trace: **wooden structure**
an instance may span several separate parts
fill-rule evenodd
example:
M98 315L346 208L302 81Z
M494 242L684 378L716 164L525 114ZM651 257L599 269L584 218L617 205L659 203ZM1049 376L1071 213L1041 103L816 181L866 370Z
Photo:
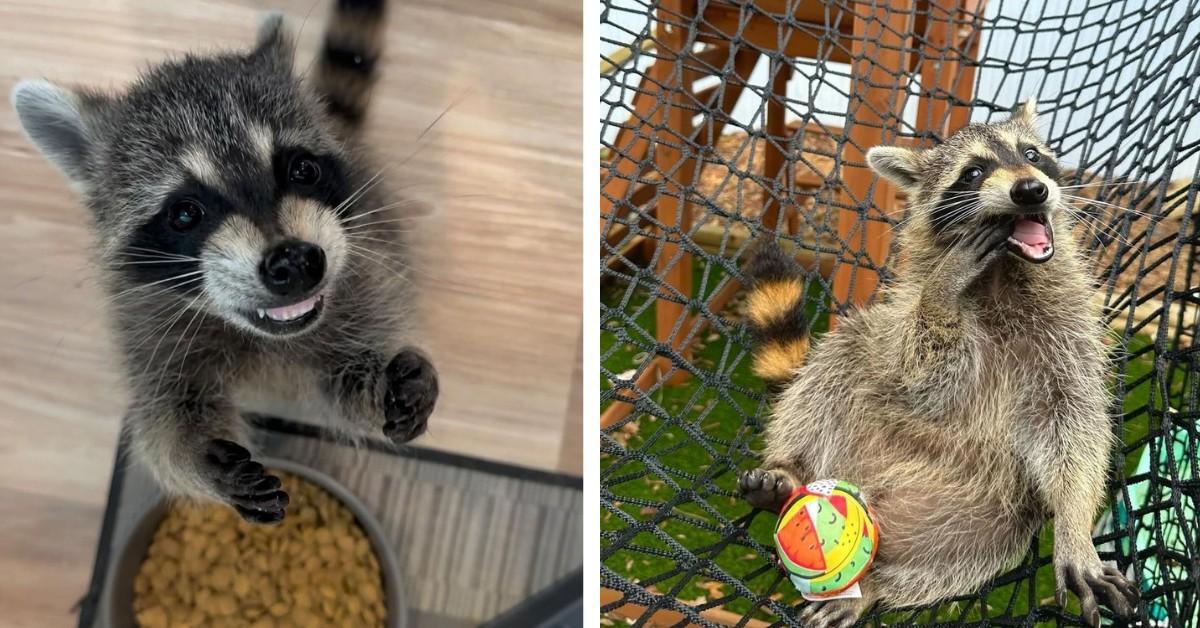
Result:
M983 0L892 0L886 3L779 0L660 0L655 17L654 63L647 69L632 103L633 114L616 136L601 187L602 256L625 239L630 214L657 198L657 206L639 215L645 227L651 214L659 226L654 268L661 281L656 306L656 338L687 359L692 342L707 324L704 315L689 315L685 302L692 298L692 259L678 244L693 227L686 194L704 167L701 148L714 146L761 58L769 59L771 80L766 106L765 200L761 223L797 232L796 202L788 202L785 191L826 191L838 209L837 232L845 250L832 265L834 298L837 305L864 303L874 292L890 246L888 222L867 218L872 207L884 212L896 208L896 191L866 168L864 154L872 146L894 142L911 80L918 81L917 133L943 137L969 121ZM845 125L841 129L808 121L795 131L825 133L839 138L840 164L829 176L795 177L782 148L791 145L786 120L786 92L794 57L846 63L851 67L852 83ZM661 356L653 356L641 367L635 385L638 394L657 386L666 377L675 384L687 375ZM705 303L710 312L720 311L741 287L731 279ZM612 404L602 415L602 427L627 417L634 406L622 400ZM709 76L719 78L717 85L701 88L696 85Z

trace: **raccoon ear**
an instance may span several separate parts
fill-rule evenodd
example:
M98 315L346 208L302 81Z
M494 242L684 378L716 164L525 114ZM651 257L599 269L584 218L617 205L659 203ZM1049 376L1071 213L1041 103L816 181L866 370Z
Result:
M1035 98L1031 98L1014 107L1011 113L1010 119L1023 121L1030 124L1036 123L1037 117L1037 103Z
M868 150L867 155L868 163L877 173L903 188L914 187L919 181L921 170L920 152L907 148L888 146L877 146Z
M81 94L70 89L58 86L44 80L23 80L14 87L11 96L11 101L24 132L37 149L73 182L80 182L86 178L86 162L94 140L95 129L90 128L89 119L94 120L95 110L101 105L102 97L92 94Z
M276 63L281 67L291 69L293 62L295 47L291 34L284 22L284 15L280 12L274 11L269 13L260 21L253 55L268 59Z

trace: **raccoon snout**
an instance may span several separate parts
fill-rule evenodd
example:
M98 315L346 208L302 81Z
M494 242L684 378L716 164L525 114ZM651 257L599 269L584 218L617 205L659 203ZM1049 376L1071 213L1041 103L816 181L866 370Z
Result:
M1046 185L1039 180L1034 178L1026 178L1018 181L1014 184L1010 190L1010 196L1012 201L1019 206L1035 206L1044 203L1048 197L1049 191Z
M326 261L324 251L318 246L304 241L286 241L277 245L265 255L259 270L264 285L274 294L285 297L299 296L308 293L319 284L324 277L326 269Z

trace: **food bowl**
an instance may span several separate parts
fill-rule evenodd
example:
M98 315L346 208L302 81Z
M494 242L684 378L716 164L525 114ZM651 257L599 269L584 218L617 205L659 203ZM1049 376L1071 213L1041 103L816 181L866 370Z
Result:
M260 457L260 462L267 468L287 473L327 491L350 511L366 536L377 560L383 581L382 586L386 609L384 624L387 628L406 628L409 622L407 608L405 604L398 561L394 552L378 521L352 493L326 474L290 461ZM109 628L123 628L135 626L133 606L134 581L146 556L155 533L169 510L169 501L161 496L136 522L122 547L117 550L107 576L108 589L104 601L106 610L100 615Z

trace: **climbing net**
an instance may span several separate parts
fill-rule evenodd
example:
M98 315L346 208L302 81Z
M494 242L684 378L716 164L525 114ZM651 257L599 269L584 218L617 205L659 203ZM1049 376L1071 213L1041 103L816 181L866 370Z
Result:
M1200 152L1200 6L1190 2L1103 0L1042 2L983 0L602 0L601 24L601 503L602 612L644 625L797 625L798 596L775 563L771 534L775 515L753 511L736 496L736 476L756 465L770 395L748 369L753 340L741 320L741 269L754 236L768 230L788 242L807 271L807 296L818 342L830 316L873 300L902 256L890 238L905 217L903 196L871 175L862 156L874 144L930 145L971 121L998 120L1020 101L1035 96L1048 142L1069 168L1062 184L1081 217L1075 235L1085 242L1112 335L1112 428L1123 444L1111 459L1111 507L1097 520L1094 537L1102 558L1117 565L1142 588L1144 621L1162 626L1200 626L1199 476L1198 464L1200 260L1196 257L1197 166ZM1055 604L1050 535L1044 530L1020 565L970 595L925 608L870 614L866 622L978 625L1082 624L1075 603Z

